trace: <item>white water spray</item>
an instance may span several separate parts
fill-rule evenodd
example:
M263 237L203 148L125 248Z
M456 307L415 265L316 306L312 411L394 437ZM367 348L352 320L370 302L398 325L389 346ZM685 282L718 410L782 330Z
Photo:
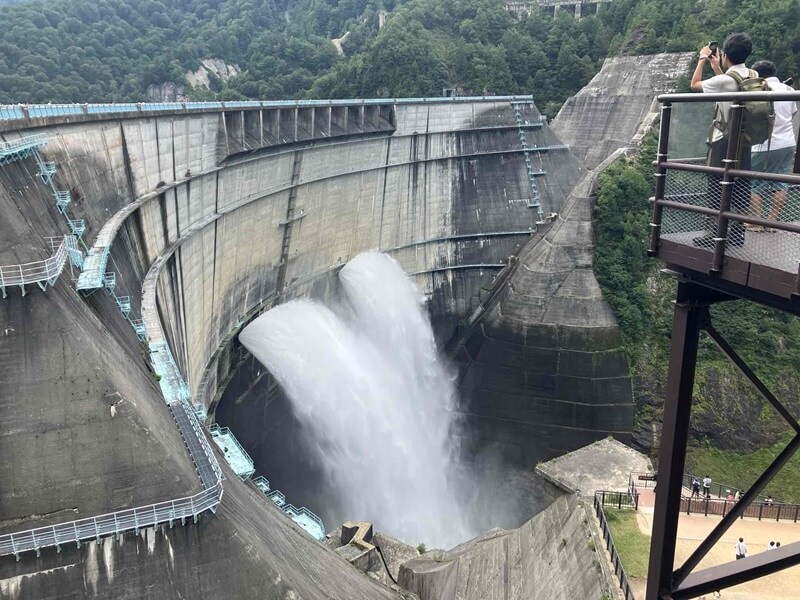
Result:
M300 300L278 306L258 318L239 335L243 344L270 370L290 398L300 421L311 431L325 472L350 518L371 521L379 528L410 543L424 542L439 547L449 547L477 534L465 525L462 509L452 488L453 462L452 433L455 397L453 381L438 360L431 326L423 310L421 293L392 258L375 252L358 255L339 274L349 305L342 318L316 301Z

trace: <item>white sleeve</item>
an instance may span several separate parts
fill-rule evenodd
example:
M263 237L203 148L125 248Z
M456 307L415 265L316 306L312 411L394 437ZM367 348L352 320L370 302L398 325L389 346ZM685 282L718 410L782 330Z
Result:
M701 81L704 94L705 93L717 93L726 91L722 85L732 78L724 74L721 75L717 75L707 80Z

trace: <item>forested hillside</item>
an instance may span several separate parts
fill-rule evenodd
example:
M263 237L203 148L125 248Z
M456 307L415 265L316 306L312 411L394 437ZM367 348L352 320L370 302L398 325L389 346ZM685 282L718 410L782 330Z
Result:
M288 99L302 97L424 96L441 94L443 88L458 88L466 93L533 94L540 108L550 115L596 73L603 58L612 53L647 53L692 49L733 29L747 29L755 36L758 56L770 56L784 73L795 73L800 45L796 44L800 11L797 0L616 0L577 22L566 9L555 18L537 10L521 21L506 10L504 0L46 0L31 0L6 4L0 10L0 102L64 102L141 100L148 85L169 82L185 84L185 72L199 68L201 59L218 58L241 67L241 74L226 82L211 76L211 90L186 88L189 97L199 99ZM345 36L342 57L330 40ZM385 15L385 26L379 30L380 14Z
M540 103L559 103L582 86L595 73L614 36L620 37L631 0L621 0L599 18L590 17L577 22L566 13L555 20L537 13L521 23L506 10L503 0L352 0L340 2L333 0L120 0L34 0L0 8L0 102L141 100L148 85L171 81L183 84L185 71L197 69L202 58L214 57L239 65L243 73L226 83L212 79L212 91L189 90L189 96L201 99L214 95L223 99L397 95L408 96L439 95L446 86L478 93L535 93ZM330 40L349 34L342 46L346 56L340 57ZM379 31L379 12L386 12L386 26Z
M0 0L0 102L34 102L142 100L146 87L168 81L183 85L185 72L197 69L204 58L219 58L240 67L243 73L224 83L212 77L211 90L187 90L190 97L201 99L215 96L224 99L322 97L421 96L441 94L443 88L457 88L469 93L532 93L540 107L550 114L594 75L605 55L617 53L648 53L693 49L713 38L721 41L730 30L749 30L755 39L757 57L771 57L782 73L793 74L800 63L800 5L797 0L616 0L577 22L566 9L555 18L535 10L530 17L519 20L506 10L504 0L33 0L22 1ZM340 57L331 40L347 34ZM380 14L385 15L385 26L379 30Z

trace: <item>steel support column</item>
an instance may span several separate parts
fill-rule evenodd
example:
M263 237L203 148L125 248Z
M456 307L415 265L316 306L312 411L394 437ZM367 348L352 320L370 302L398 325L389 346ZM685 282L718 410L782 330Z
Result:
M659 461L658 491L654 514L646 600L681 600L757 578L800 562L799 545L792 545L782 556L775 555L754 557L695 572L694 569L775 475L800 448L800 425L787 409L769 390L713 326L710 318L709 305L733 299L723 292L682 280L678 287L673 323L670 360ZM699 335L704 329L723 352L797 433L791 441L749 488L740 501L734 505L679 569L674 568L677 531L686 454Z
M659 453L658 492L654 515L649 564L646 598L652 600L666 599L673 586L672 581L683 475L685 464L685 452L687 444L699 335L701 328L708 318L707 292L697 285L681 282L678 287L672 331L670 360L660 448Z

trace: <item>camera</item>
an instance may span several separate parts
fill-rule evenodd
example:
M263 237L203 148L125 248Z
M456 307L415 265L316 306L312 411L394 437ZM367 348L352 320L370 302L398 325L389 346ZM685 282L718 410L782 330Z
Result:
M710 41L712 42L709 42L708 46L710 50L710 55L717 56L718 52L718 42L714 41Z

